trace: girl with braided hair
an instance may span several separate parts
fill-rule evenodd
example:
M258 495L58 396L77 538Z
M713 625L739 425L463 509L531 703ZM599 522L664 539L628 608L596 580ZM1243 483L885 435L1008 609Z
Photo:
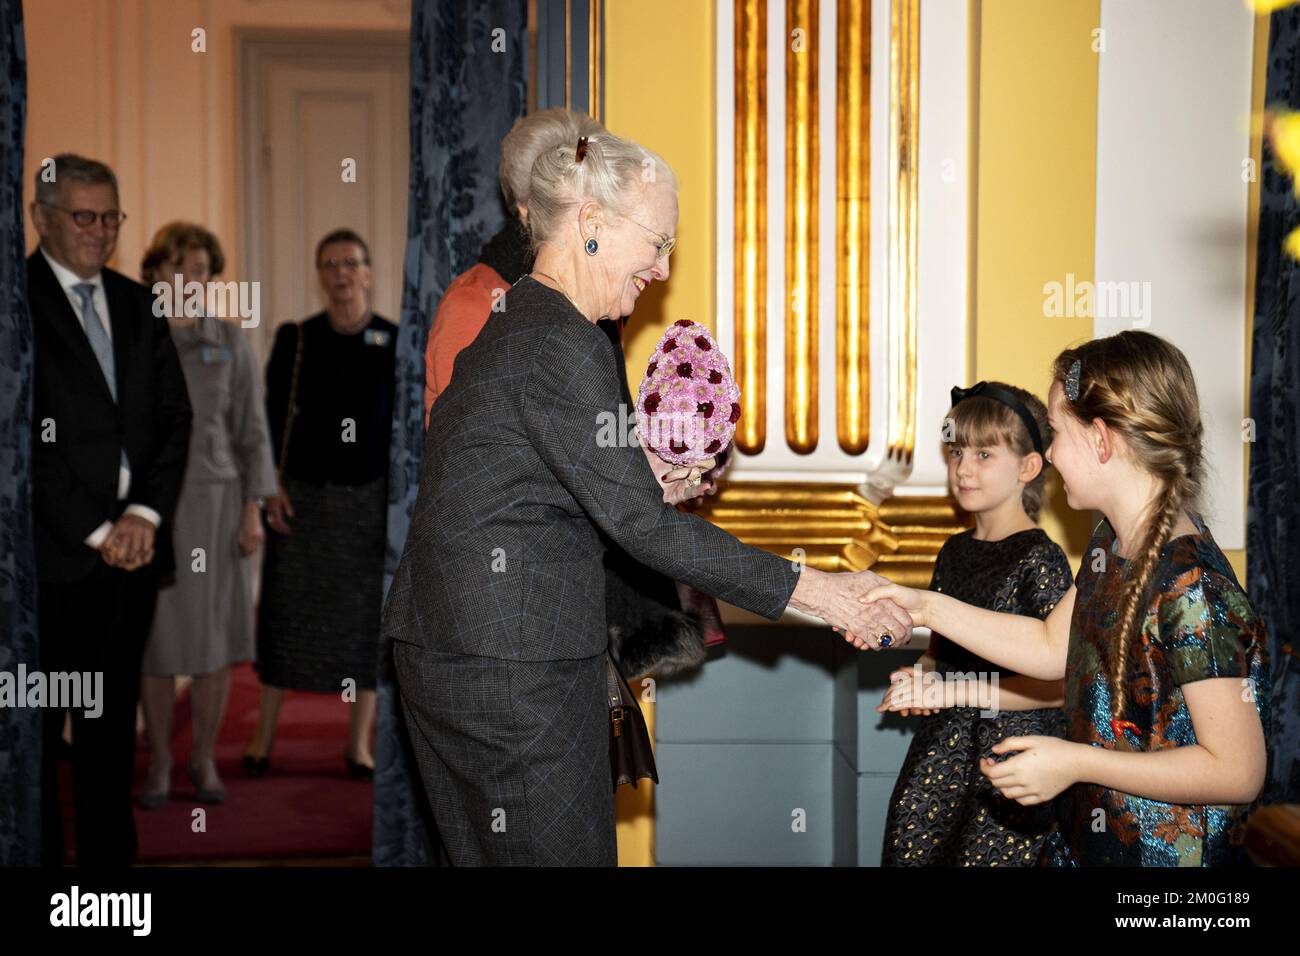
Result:
M1054 437L1046 458L1060 471L1070 507L1102 512L1072 587L1044 621L974 608L943 594L886 585L863 600L890 598L911 612L915 626L925 626L996 664L1042 680L1063 679L1067 737L1025 736L1004 738L980 768L1002 795L1031 807L1063 795L1040 861L1043 865L1216 866L1245 863L1243 832L1266 778L1270 688L1265 630L1197 509L1205 474L1199 406L1193 374L1181 350L1149 332L1127 331L1064 351L1055 361L1048 408Z

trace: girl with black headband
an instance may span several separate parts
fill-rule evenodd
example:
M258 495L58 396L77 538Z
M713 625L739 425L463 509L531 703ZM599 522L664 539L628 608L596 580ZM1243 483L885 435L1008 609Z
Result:
M978 766L1000 739L1021 734L1065 736L1061 681L1043 682L1000 669L934 632L928 649L915 665L891 674L891 686L878 710L921 715L921 723L913 737L889 805L881 864L901 866L1027 866L1036 864L1051 822L1051 805L1025 807L996 793ZM982 382L968 389L952 388L953 407L943 422L950 491L961 508L973 516L975 527L948 539L937 557L930 588L992 610L1045 617L1071 585L1071 572L1065 553L1036 525L1045 482L1044 450L1052 439L1043 402L1022 389L996 382Z
M1063 680L1067 739L1031 733L1010 735L993 746L994 757L980 762L981 773L999 794L1027 808L1056 804L1056 824L1044 840L1043 866L1238 866L1252 863L1246 844L1251 814L1262 805L1269 776L1273 694L1266 623L1256 613L1202 513L1208 470L1205 452L1206 431L1191 363L1173 342L1140 330L1128 330L1062 351L1053 362L1048 407L1055 438L1045 449L1071 509L1101 513L1072 585L1045 620L996 612L940 594L891 584L872 590L863 603L887 599L908 610L914 626L943 631L942 651L952 644L1044 680Z

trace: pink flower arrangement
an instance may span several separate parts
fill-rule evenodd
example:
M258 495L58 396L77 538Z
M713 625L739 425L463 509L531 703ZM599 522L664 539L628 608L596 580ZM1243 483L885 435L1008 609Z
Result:
M739 389L732 377L727 359L706 327L688 320L679 320L672 325L660 339L639 389L636 408L638 433L647 447L661 458L678 465L690 465L721 453L730 445L740 416Z

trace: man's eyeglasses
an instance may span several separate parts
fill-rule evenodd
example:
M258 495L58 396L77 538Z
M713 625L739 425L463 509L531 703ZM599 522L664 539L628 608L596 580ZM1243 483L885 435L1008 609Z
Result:
M40 204L69 214L77 225L84 228L92 226L98 218L106 229L117 229L127 218L125 213L115 210L100 213L87 209L72 210L47 202L41 201Z
M354 271L363 265L368 265L368 262L359 259L355 257L350 256L341 260L334 258L327 259L320 263L320 268L330 271L338 271L345 267Z
M656 244L658 257L668 257L672 252L675 247L676 238L666 236L634 220L629 220L644 230L657 237L661 241Z

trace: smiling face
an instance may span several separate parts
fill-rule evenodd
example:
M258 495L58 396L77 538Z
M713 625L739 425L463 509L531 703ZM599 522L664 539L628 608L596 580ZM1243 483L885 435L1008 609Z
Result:
M1011 498L1019 499L1025 484L1038 474L1038 463L1030 460L1033 456L1021 456L1004 443L992 446L969 447L952 444L948 446L948 479L950 491L962 509L973 514L992 510L1003 505Z
M119 209L116 192L112 185L105 183L83 183L64 180L52 207L36 201L32 206L32 217L43 247L54 259L82 278L91 278L102 269L112 254L118 235L118 227L106 228L98 214ZM90 210L98 215L90 226L78 226L69 211Z
M1070 411L1062 383L1054 382L1049 392L1048 411L1049 422L1053 430L1053 441L1046 451L1047 460L1059 471L1069 506L1076 510L1099 509L1101 505L1097 490L1103 487L1101 467L1095 441L1094 429L1082 422Z
M666 281L670 272L668 257L658 253L666 238L675 236L678 213L677 192L667 183L655 182L641 187L639 200L625 218L609 217L596 235L599 245L598 253L588 259L588 265L600 294L603 315L614 318L630 315L640 295L652 280Z

